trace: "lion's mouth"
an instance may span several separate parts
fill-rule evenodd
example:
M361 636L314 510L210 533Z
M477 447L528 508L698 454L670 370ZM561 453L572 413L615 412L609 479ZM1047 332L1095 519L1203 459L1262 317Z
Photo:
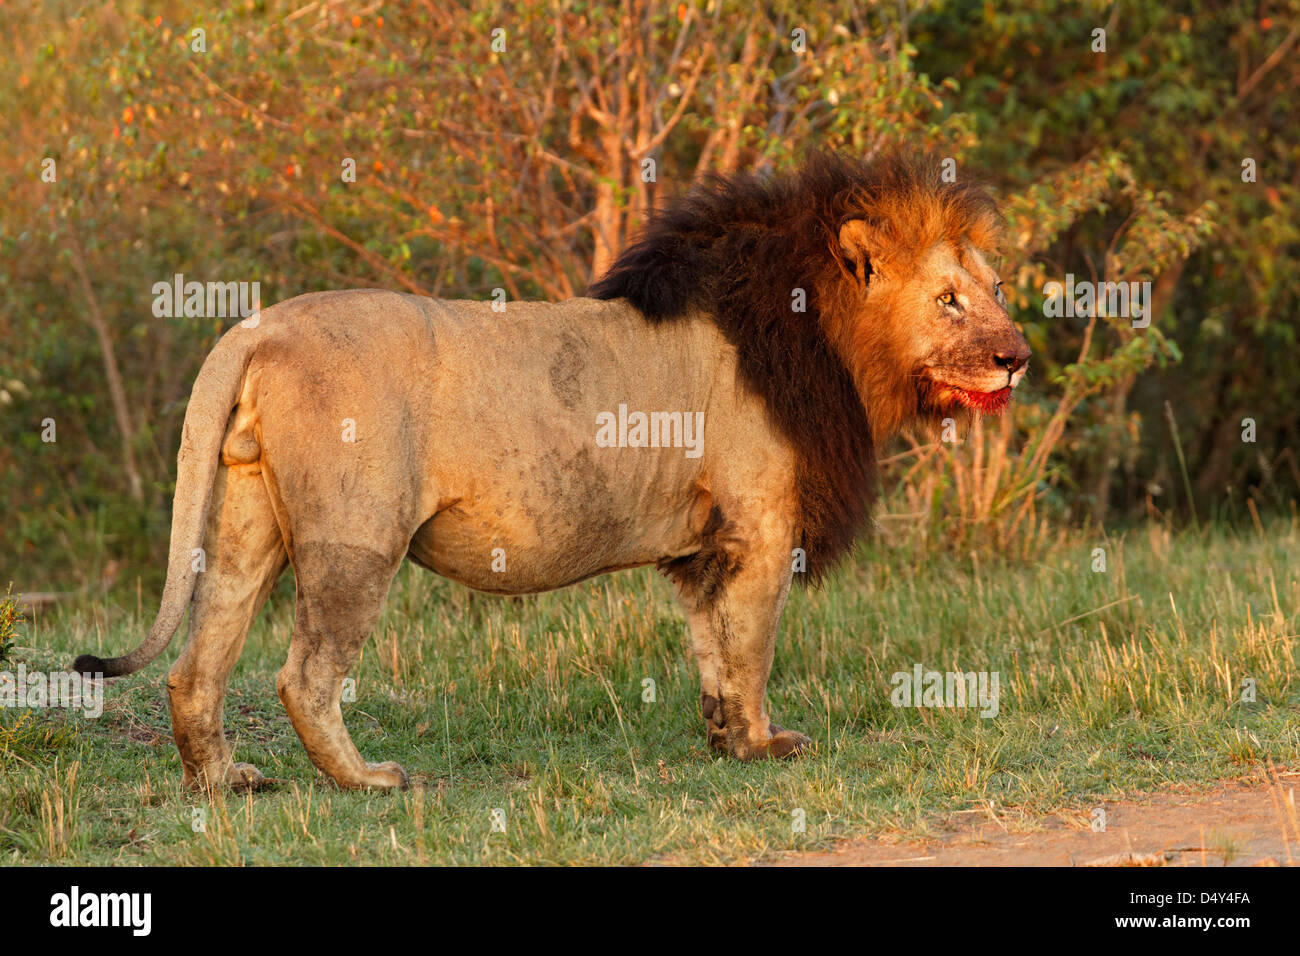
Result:
M958 402L964 406L982 414L995 415L1001 414L1010 404L1013 390L1010 385L991 392L979 392L950 386Z
M993 391L976 391L945 383L941 383L939 399L941 405L959 405L983 415L999 415L1008 407L1011 401L1013 388L1009 385Z

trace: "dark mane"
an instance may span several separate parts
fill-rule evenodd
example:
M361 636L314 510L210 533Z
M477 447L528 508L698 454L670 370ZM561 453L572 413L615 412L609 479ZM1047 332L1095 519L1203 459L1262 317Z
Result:
M826 331L827 318L839 307L837 293L852 278L839 252L839 226L853 218L885 219L906 246L917 246L959 229L969 233L992 212L991 203L978 187L941 182L938 164L895 155L867 163L821 152L795 172L766 177L747 173L709 178L663 208L587 294L600 299L625 298L652 323L670 322L698 309L708 313L737 350L741 381L763 399L774 425L796 449L801 544L808 556L807 581L817 581L847 552L868 521L876 483L876 452L871 425L851 372ZM792 311L792 293L804 289L806 312Z

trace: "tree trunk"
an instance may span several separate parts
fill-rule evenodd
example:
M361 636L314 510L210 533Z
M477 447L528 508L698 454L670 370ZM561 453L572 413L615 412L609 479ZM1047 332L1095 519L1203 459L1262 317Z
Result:
M88 275L82 251L76 239L69 234L67 239L79 285L86 302L88 319L96 334L100 346L110 398L121 441L122 466L127 478L129 492L133 500L142 503L144 499L143 484L134 453L135 432L118 364L116 359L111 333Z

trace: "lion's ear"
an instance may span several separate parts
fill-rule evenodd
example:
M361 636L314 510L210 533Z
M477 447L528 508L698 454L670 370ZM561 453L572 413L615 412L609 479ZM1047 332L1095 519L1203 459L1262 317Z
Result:
M874 271L872 263L873 256L878 256L881 251L881 238L877 229L865 220L854 219L846 222L840 228L839 239L844 260L851 265L860 282L865 286Z

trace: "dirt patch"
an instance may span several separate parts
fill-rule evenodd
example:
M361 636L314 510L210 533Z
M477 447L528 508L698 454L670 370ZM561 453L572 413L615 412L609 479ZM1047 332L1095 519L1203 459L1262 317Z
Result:
M1093 830L1094 809L1040 818L991 809L959 812L943 822L936 837L918 841L892 842L885 838L849 842L829 851L787 855L770 862L777 866L1236 866L1300 864L1300 815L1295 790L1300 787L1300 770L1280 771L1252 782L1221 784L1208 791L1161 792L1116 802L1099 802L1097 806L1105 812L1105 830Z

